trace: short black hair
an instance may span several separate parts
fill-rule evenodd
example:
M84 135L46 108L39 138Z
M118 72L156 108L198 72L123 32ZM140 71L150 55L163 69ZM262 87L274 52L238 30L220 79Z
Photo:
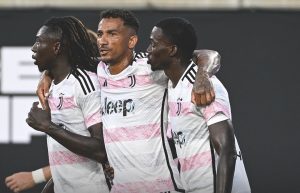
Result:
M137 35L139 28L139 22L137 18L134 14L134 13L128 10L120 9L109 9L101 12L100 20L104 18L119 18L123 20L125 26L127 26L133 29Z
M196 48L197 44L197 38L195 30L192 24L187 20L182 18L176 17L170 17L172 18L167 18L162 20L158 22L155 26L161 28L164 35L170 42L171 43L177 46L179 51L180 56L185 60L188 60L192 58L193 52Z
M59 39L61 43L62 50L66 53L70 63L71 63L73 69L78 68L84 69L86 70L95 72L97 67L98 61L97 57L98 51L93 45L86 28L80 20L72 16L67 16L63 17L53 17L48 20L44 23L44 26L48 27L48 31Z

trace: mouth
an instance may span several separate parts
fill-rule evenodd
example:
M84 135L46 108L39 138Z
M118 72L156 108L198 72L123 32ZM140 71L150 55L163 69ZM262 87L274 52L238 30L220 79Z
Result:
M32 59L34 60L34 64L37 65L36 62L36 56L34 55L32 55Z
M109 54L109 50L107 49L100 49L100 56L103 56L107 54L108 52Z

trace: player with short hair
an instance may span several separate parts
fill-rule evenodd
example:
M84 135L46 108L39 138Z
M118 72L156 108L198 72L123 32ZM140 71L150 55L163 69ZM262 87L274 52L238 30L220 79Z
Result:
M249 193L251 192L248 180L238 145L236 140L231 122L231 113L229 100L227 91L219 80L214 75L211 79L216 93L216 99L209 106L203 107L198 107L191 103L191 92L195 79L196 72L198 67L191 59L193 51L196 47L197 41L196 33L192 25L187 20L180 18L168 18L162 20L155 25L151 33L150 38L151 42L147 49L149 61L153 70L164 70L166 74L170 79L168 92L169 114L169 118L180 166L180 178L186 192L197 193Z

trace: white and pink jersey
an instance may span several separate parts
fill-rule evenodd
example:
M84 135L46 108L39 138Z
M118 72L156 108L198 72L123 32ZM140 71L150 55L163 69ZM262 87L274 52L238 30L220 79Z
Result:
M110 164L114 169L114 174L113 184L111 192L116 193L157 193L178 190L182 187L179 182L179 174L171 154L166 137L165 128L167 121L163 121L161 124L162 102L168 80L163 71L153 72L146 58L136 58L133 63L120 73L116 75L110 75L107 65L100 61L97 71L101 89L102 120L104 127L104 134L105 144Z
M215 101L210 105L206 107L196 107L191 101L191 93L197 69L197 66L193 63L191 63L177 84L174 89L170 81L169 86L168 96L169 112L169 120L171 125L173 136L180 165L180 173L183 186L187 192L200 193L214 193L214 182L218 160L218 156L210 144L208 126L210 125L224 120L231 119L231 112L228 94L225 88L219 80L214 75L211 79L216 95ZM233 183L232 193L249 193L251 192L243 161L239 155L236 161L235 171ZM236 140L236 147L237 151L240 155L240 151Z
M51 118L54 123L61 126L65 129L77 134L85 136L91 136L87 128L97 123L101 122L100 105L100 89L96 74L78 69L76 69L58 84L52 83L50 89L49 104L51 111ZM48 152L51 171L54 183L54 189L56 193L109 193L101 164L82 156L75 154L66 148L49 136L47 136Z

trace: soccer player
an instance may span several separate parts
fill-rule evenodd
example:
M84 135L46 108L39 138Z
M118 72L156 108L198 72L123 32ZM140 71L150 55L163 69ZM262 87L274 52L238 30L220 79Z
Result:
M152 70L164 70L166 74L170 79L168 92L169 114L170 121L180 166L180 177L185 190L192 193L210 193L214 192L219 193L249 193L251 192L240 151L234 135L234 131L231 122L231 116L230 105L227 91L219 80L214 75L211 79L215 90L216 98L209 106L203 107L198 107L191 103L191 91L194 83L197 66L191 60L193 51L196 47L197 39L195 31L193 27L187 20L180 18L168 18L162 20L156 24L151 33L150 38L151 42L147 49L149 61L151 65Z
M93 192L102 193L109 192L104 175L102 167L100 163L106 163L107 157L104 145L100 109L100 87L95 73L97 61L96 57L97 53L93 46L86 29L82 23L77 19L73 17L57 17L49 20L40 28L36 36L36 41L32 47L34 63L38 66L39 71L47 70L53 79L46 104L48 108L44 110L38 107L38 102L34 102L26 120L31 128L47 133L47 140L49 160L54 186L54 192L74 193Z

